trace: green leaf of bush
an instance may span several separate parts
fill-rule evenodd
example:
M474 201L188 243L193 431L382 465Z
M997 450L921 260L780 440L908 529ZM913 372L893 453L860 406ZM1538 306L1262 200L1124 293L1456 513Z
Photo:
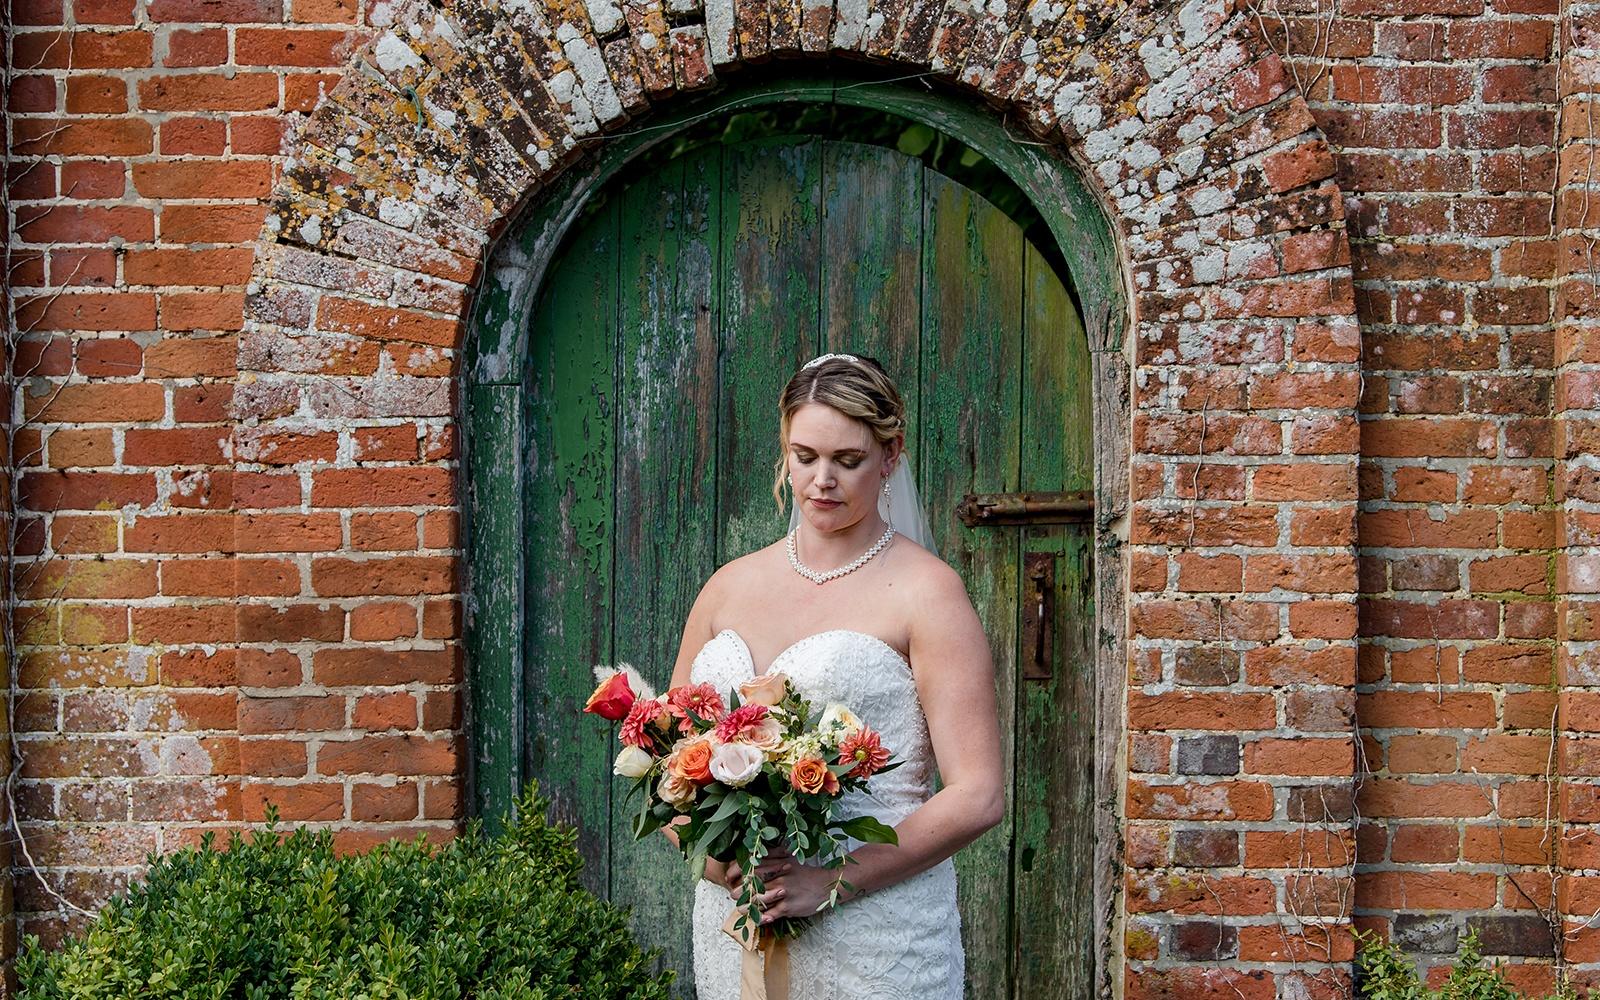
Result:
M447 845L430 845L424 837L381 844L364 854L335 857L332 831L297 828L281 838L272 828L277 814L269 808L268 829L233 836L220 852L206 836L200 846L149 858L145 879L107 903L84 933L49 952L30 934L17 961L21 1000L463 1000L668 1000L674 973L658 971L659 951L642 951L629 932L627 911L598 899L581 887L575 831L546 823L547 802L529 782L500 835L488 837L476 817Z

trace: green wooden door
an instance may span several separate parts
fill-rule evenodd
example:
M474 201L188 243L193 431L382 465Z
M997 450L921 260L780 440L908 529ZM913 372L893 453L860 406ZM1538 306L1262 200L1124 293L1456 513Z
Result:
M718 565L779 538L788 521L771 503L769 473L777 448L776 396L799 364L823 351L854 351L881 358L903 388L912 416L912 451L941 554L963 575L990 638L996 663L1011 806L1006 822L957 856L971 997L1077 997L1091 993L1093 714L1089 529L1073 523L967 527L955 511L968 493L1089 490L1092 464L1088 350L1080 320L1060 277L1014 221L976 193L893 148L794 136L703 148L636 172L595 200L552 265L533 317L525 396L526 457L525 772L539 779L559 818L577 825L590 888L632 908L640 935L661 948L692 996L687 868L660 836L636 844L627 831L629 812L608 771L615 748L611 732L577 711L592 686L591 664L627 661L664 687L697 589ZM1050 611L1042 630L1021 619Z

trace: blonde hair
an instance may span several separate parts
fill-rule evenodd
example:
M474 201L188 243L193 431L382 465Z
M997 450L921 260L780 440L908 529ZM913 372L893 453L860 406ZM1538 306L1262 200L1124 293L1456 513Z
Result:
M856 354L857 361L835 357L798 371L785 386L778 400L780 415L780 450L775 466L773 493L781 514L787 508L784 492L790 426L793 414L805 404L814 402L826 405L865 424L880 445L886 445L906 432L905 402L894 382L876 359Z

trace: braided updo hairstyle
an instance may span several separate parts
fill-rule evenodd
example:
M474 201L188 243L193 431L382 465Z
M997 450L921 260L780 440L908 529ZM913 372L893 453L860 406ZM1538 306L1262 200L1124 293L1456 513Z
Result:
M895 384L879 361L864 355L854 355L860 362L834 357L798 371L786 385L779 397L780 423L780 452L776 461L773 491L780 513L785 511L786 460L792 415L804 405L813 402L825 404L866 424L880 445L885 445L906 432L905 402Z

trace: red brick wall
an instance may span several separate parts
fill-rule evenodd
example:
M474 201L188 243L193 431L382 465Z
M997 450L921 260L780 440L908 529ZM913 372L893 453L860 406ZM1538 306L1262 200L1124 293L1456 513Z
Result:
M24 758L17 808L33 859L67 898L89 908L135 875L146 854L195 842L203 832L261 820L269 800L287 821L341 821L340 845L353 848L419 831L445 838L461 815L453 539L452 432L444 416L397 426L252 435L229 416L255 244L281 164L282 137L336 80L363 27L364 13L344 0L22 0L15 5L11 191L17 227L14 285L43 293L20 308L26 412L45 412L19 435L23 504L46 515L26 522L26 552L52 554L23 588L40 606L28 619L16 719ZM16 887L22 930L54 939L62 928L53 899L20 867ZM343 360L343 373L368 373L396 358L373 351ZM417 462L421 469L334 470L340 457L366 463ZM405 557L366 562L369 552Z
M1081 84L1102 120L1054 119L1051 89L1030 105L1011 57L1026 34L1049 39L1055 22L974 27L960 3L899 57L1005 98L1090 165L1124 240L1135 306L1126 849L1122 934L1128 996L1337 996L1347 988L1350 914L1441 962L1468 924L1542 986L1558 953L1594 965L1594 854L1594 640L1596 359L1588 208L1592 15L1538 0L1283 0L1281 6L1132 7L1079 25L1111 72ZM461 315L494 218L543 175L519 162L500 204L404 232L376 227L351 195L384 178L374 159L330 168L325 137L398 112L358 73L341 92L351 110L303 118L342 77L364 39L406 13L329 0L14 0L10 190L22 345L24 554L46 556L30 574L16 726L24 760L17 810L31 855L56 890L89 909L137 874L142 858L279 809L285 820L334 823L350 849L395 835L449 836L462 814L456 449L449 400ZM607 129L726 61L716 37L647 3L604 31L618 113L555 107L554 122L593 113ZM1213 115L1204 168L1170 199L1130 134L1168 155L1196 140L1150 105L1163 46L1199 81L1178 121ZM30 872L16 867L20 927L52 940L69 925ZM1149 118L1108 152L1084 134L1142 114ZM1217 248L1223 280L1200 273L1188 239ZM741 3L732 50L757 58ZM1198 209L1205 184L1219 185L1230 212ZM621 42L649 29L673 42L647 51ZM572 66L533 46L546 76ZM1163 207L1147 219L1116 200ZM256 247L274 189L273 229ZM950 52L976 50L958 75Z
M1335 145L1346 202L1362 337L1360 580L1361 647L1355 712L1362 739L1364 773L1359 794L1358 923L1388 929L1432 965L1448 955L1463 928L1478 925L1497 951L1530 961L1515 977L1530 987L1547 987L1561 932L1550 867L1561 838L1560 749L1554 746L1557 535L1553 488L1555 324L1557 118L1556 5L1538 0L1426 0L1396 4L1307 5L1280 36L1293 58L1314 114Z

